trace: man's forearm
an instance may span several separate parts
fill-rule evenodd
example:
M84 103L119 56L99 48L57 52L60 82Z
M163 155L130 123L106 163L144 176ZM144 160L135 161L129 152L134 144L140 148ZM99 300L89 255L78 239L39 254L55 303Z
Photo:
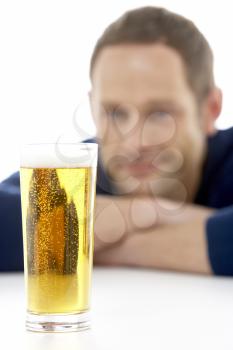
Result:
M137 233L142 233L150 231L154 232L155 228L165 225L181 224L204 220L213 213L212 209L190 204L182 204L172 201L160 198L140 197L134 197L104 196L97 196L97 200L95 220L95 249L98 250L115 243L125 238L127 235Z
M136 231L143 231L151 227L155 227L158 222L158 209L156 201L146 197L142 198L122 196L104 196L98 195L97 197L95 215L95 250L101 249L107 245L112 244L122 239L127 235Z
M110 247L103 251L95 254L95 263L111 265L122 265L148 267L163 269L210 274L211 270L209 263L208 258L205 234L205 219L203 214L203 216L184 223L178 223L170 225L163 225L141 233L136 232L128 237L118 245L114 247Z

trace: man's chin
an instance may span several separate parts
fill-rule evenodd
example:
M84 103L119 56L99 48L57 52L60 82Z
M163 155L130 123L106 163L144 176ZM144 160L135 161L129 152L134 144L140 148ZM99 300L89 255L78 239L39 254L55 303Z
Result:
M184 184L180 179L172 178L153 177L149 179L144 180L132 177L124 181L117 181L115 182L118 193L122 195L135 196L147 196L153 198L157 198L159 197L181 202L185 202L187 197L187 192L186 188Z
M116 187L118 193L122 195L135 196L153 196L154 194L151 184L152 182L148 179L143 179L136 178L131 176L124 180L114 180L114 183Z

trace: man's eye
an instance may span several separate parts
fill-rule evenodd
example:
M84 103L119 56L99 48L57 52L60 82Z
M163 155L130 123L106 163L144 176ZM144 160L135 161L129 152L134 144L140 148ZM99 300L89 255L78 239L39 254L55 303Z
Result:
M156 120L156 118L161 119L166 118L172 115L171 114L171 113L167 111L154 111L152 112L151 112L148 116L153 119L155 118Z
M118 108L113 108L115 109L111 109L107 110L107 115L112 118L115 119L126 119L127 117L127 112L125 110Z

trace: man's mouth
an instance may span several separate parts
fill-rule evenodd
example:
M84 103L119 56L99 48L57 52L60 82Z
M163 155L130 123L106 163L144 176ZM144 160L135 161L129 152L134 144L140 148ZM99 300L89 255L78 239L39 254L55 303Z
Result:
M130 174L131 175L135 177L145 177L150 175L155 172L156 172L157 168L156 166L151 163L147 162L134 162L130 163L124 164L124 167Z

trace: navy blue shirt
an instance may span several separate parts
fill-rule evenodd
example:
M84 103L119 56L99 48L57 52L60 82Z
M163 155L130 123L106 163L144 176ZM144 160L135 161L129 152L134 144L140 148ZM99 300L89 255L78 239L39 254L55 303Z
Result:
M233 127L227 130L220 131L214 136L208 139L208 151L202 174L202 181L194 203L217 209L215 214L207 220L206 227L206 236L210 263L215 274L233 276ZM20 189L19 172L16 172L0 184L0 271L19 270L23 270L23 254L22 231ZM97 176L97 194L102 194L113 195L117 194L116 189L113 187L105 173L99 158ZM94 139L87 142L95 142Z

